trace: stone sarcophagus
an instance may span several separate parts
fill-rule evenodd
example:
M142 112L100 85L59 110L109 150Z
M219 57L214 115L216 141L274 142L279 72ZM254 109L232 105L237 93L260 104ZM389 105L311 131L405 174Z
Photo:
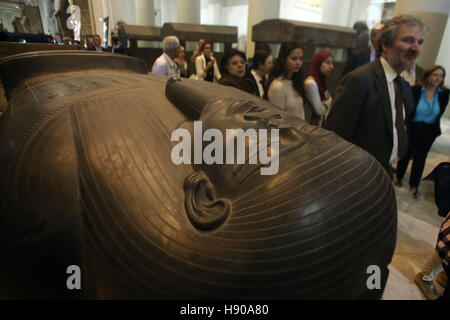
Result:
M395 195L388 176L372 156L328 131L310 125L263 100L235 89L201 81L173 79L147 75L145 66L139 60L119 55L88 53L46 52L16 56L0 61L0 70L9 99L8 109L0 119L1 247L0 298L170 299L338 299L379 298L383 292L396 242L397 213ZM228 144L227 133L248 130L278 132L278 137L258 142L258 151L266 147L277 168L270 174L260 174L271 165L250 162L251 151L247 150L244 163L237 161L240 155L235 152L231 162L219 161L208 164L204 157L213 139L208 139L205 132L210 128L225 150ZM70 290L69 266L79 266L82 290ZM368 284L374 267L379 269L381 289L370 290ZM190 146L177 153L181 139L176 133L191 134ZM200 154L200 161L177 163L173 158L193 159ZM250 135L244 143L249 147L253 139ZM211 154L218 159L218 148Z

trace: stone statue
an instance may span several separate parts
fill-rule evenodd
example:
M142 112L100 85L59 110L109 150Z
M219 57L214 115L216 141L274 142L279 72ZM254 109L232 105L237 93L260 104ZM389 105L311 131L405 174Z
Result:
M328 131L312 126L257 97L235 89L210 83L147 75L145 67L136 59L103 53L46 52L0 60L0 73L3 79L14 70L19 70L4 83L11 103L0 121L0 181L2 188L1 227L3 262L0 266L0 297L55 297L101 299L348 299L381 298L388 275L387 267L395 250L397 217L395 195L389 179L381 166L371 155ZM191 164L174 164L172 154L178 142L172 139L174 130L183 129L194 137L198 120L205 130L212 129L226 139L226 130L266 129L279 130L277 173L270 175L261 175L262 164L207 164L203 161ZM80 266L82 290L68 290L69 265ZM267 148L274 150L274 140L268 139ZM69 55L71 66L63 65ZM201 141L204 151L209 142Z

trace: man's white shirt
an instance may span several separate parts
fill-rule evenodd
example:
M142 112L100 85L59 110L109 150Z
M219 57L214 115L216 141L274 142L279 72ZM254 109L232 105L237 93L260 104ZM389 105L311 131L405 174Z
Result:
M176 63L165 53L163 53L155 62L152 68L152 74L162 75L167 76L173 77L174 76L179 76L179 72Z
M262 98L264 94L264 89L260 81L263 79L252 69L251 72L256 81L258 88L261 99ZM266 79L267 81L267 78Z

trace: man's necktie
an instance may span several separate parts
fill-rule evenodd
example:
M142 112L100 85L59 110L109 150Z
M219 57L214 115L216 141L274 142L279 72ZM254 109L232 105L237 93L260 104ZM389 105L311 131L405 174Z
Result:
M259 81L262 86L263 90L262 95L264 95L266 88L266 84L267 80L266 82L266 77L261 77L263 78Z
M265 89L266 82L266 78L264 76L260 81L261 84L264 89Z
M408 145L406 129L404 124L403 115L403 93L402 80L401 76L397 76L394 80L395 94L395 102L396 116L395 125L397 130L398 144L398 156L400 160L406 155Z

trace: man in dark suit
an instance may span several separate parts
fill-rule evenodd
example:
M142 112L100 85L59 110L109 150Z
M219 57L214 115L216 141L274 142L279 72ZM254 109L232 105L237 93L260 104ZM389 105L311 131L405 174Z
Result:
M266 97L267 93L268 76L273 67L273 57L270 51L266 50L259 50L255 52L253 59L253 64L251 68L247 73L246 77L251 83L255 90L261 98Z
M347 60L342 73L341 78L346 75L346 74L363 65L373 61L376 59L376 44L381 30L384 26L384 23L380 23L372 28L370 36L371 42L371 46L354 50L351 54Z
M400 74L414 64L421 51L425 29L423 22L418 18L408 15L396 16L384 26L377 43L377 59L347 74L339 83L336 89L332 106L324 127L335 132L345 139L361 147L373 155L384 167L392 178L393 170L391 165L404 155L407 149L407 128L414 106L411 90L408 83L401 78Z

